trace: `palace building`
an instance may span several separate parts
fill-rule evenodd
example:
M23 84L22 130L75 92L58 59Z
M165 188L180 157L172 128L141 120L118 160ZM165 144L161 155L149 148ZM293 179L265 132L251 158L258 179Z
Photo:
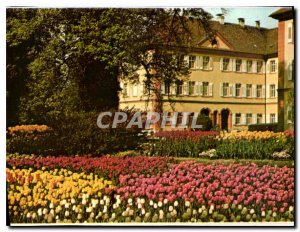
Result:
M217 125L223 129L231 130L235 129L242 130L247 129L249 124L270 123L274 123L278 122L278 82L278 68L281 64L278 65L278 58L282 59L278 53L278 42L281 42L279 35L281 28L268 29L261 27L260 22L256 20L256 26L248 26L243 18L239 18L236 24L230 23L226 23L223 15L219 15L219 21L211 21L211 28L216 31L216 43L212 45L204 32L195 35L198 40L197 44L190 50L191 52L183 58L189 66L191 70L190 76L187 80L169 85L160 82L161 93L163 96L163 111L190 112L198 112L207 116L211 119L213 125ZM144 77L142 70L140 73L139 83L121 82L122 91L120 94L120 109L127 107L133 107L140 110L153 111L153 102L149 101L149 97L144 94L145 87L143 83Z

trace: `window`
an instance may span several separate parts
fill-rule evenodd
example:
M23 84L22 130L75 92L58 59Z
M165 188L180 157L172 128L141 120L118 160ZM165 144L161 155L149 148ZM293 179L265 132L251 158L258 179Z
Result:
M246 87L246 97L251 97L252 95L252 85L251 84L247 84Z
M261 98L262 96L262 85L257 85L256 90L256 96L257 98Z
M293 26L294 25L290 24L288 26L288 43L292 43L293 41Z
M194 95L195 93L195 81L189 81L189 95Z
M206 56L203 56L203 68L204 70L208 70L209 68L210 57Z
M256 68L257 68L256 72L258 73L262 73L263 62L261 61L257 61L257 64Z
M183 95L184 85L183 86L183 81L178 81L177 84L177 95Z
M229 69L229 65L230 59L228 58L223 58L223 69L224 71L228 71Z
M196 68L196 64L195 66L196 62L196 56L192 55L190 56L189 57L189 68L193 69Z
M257 114L257 122L255 123L260 124L262 123L262 114Z
M271 98L275 98L276 96L276 89L275 84L271 84L273 85L270 85L270 96Z
M164 89L165 87L164 93L168 95L170 94L170 82L165 82Z
M241 72L242 70L242 60L241 59L237 59L236 62L236 70L237 72Z
M239 84L236 84L235 88L236 86L235 91L235 96L237 97L241 97L241 84L237 83Z
M275 123L276 121L276 115L274 114L270 114L270 121L271 123Z
M223 83L223 96L229 96L229 83Z
M127 97L128 95L128 84L126 83L124 83L123 94L124 97Z
M247 113L246 116L246 124L248 125L252 123L252 114L251 113Z
M252 71L252 61L250 60L247 61L247 65L246 68L247 66L247 71L248 73Z
M208 95L209 90L208 92L209 88L209 83L207 82L203 82L203 93L202 91L203 96L208 96L209 94Z
M275 60L271 60L270 62L271 70L270 69L271 73L275 73L276 71L276 67L277 65Z
M242 114L239 113L235 114L235 124L237 124L237 125L241 123L241 115Z

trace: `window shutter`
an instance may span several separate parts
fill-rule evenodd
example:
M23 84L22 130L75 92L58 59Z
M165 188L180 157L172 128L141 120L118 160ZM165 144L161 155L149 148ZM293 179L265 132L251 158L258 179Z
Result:
M236 123L236 114L234 112L232 115L232 125L235 125Z
M223 58L220 58L220 70L223 71Z
M229 84L229 96L233 96L233 84Z
M264 98L265 98L266 94L265 96L266 89L264 84L262 87L262 93L261 97Z
M209 59L209 70L213 70L213 59L211 56Z
M275 87L275 96L277 99L278 95L278 84L276 84Z
M277 117L277 113L275 113L275 120L276 124L278 121Z
M270 123L270 114L267 114L266 117L266 123Z
M275 61L275 71L277 74L278 70L278 65L276 59Z
M265 123L265 114L262 114L262 123Z
M257 124L257 114L253 114L252 123L253 124Z
M236 59L232 59L232 71L236 71Z
M197 55L199 64L198 65L199 69L203 69L203 57L202 56L198 56Z
M223 96L223 83L220 83L220 96Z
M140 83L138 84L139 88L138 87L139 94L137 95L142 96L143 96L143 91L144 93L143 87L144 89L143 83Z
M199 82L199 95L202 96L203 94L203 83L201 82Z
M235 97L236 95L236 84L232 84L232 96Z
M254 59L252 67L252 71L253 73L257 73L257 61L255 60Z
M177 84L173 83L171 85L171 93L172 95L176 95L176 85Z
M165 83L163 82L161 82L161 94L165 94Z
M246 114L241 114L241 124L244 125L246 124Z
M127 96L130 97L131 95L131 89L132 85L128 83L127 86Z
M189 89L188 82L184 82L184 95L189 95Z
M233 69L233 59L230 58L229 61L229 71L232 71Z
M242 84L242 97L246 97L246 85L244 84Z
M247 71L246 66L246 60L242 60L242 72L246 72Z
M271 90L270 85L267 85L266 88L266 97L267 99L270 98L271 94Z
M195 56L195 69L200 69L200 65L198 64L200 63L199 60L199 56Z
M209 96L213 96L213 83L209 83Z
M256 86L257 85L252 85L252 97L256 98L257 97Z
M200 91L199 86L199 82L195 82L195 93L198 97L199 95L199 91L200 93L199 89Z

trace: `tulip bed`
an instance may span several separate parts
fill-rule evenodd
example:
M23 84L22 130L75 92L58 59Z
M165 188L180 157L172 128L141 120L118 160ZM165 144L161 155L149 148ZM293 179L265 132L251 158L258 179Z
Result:
M190 157L195 158L200 157L228 159L294 159L294 131L278 132L278 133L267 131L262 132L250 131L243 131L239 132L235 131L230 132L200 131L193 132L189 131L171 131L169 132L160 132L155 134L153 140L149 143L145 154L152 156L173 157Z
M155 222L192 222L196 223L215 222L261 222L294 221L294 168L272 166L266 165L260 167L254 164L245 164L233 163L229 165L219 164L212 164L206 165L192 161L175 163L173 159L140 157L115 157L107 156L98 158L86 157L24 157L20 158L12 157L7 159L7 186L9 214L12 223L79 223L128 222L132 223Z

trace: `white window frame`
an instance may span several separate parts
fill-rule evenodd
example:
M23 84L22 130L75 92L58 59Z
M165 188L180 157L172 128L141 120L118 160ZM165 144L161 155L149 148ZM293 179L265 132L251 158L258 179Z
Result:
M277 67L277 65L276 60L271 60L270 63L270 73L276 73Z
M247 73L251 73L253 70L252 69L253 65L253 61L251 60L247 60L246 63L246 71ZM249 66L249 65L251 61L251 66Z
M236 59L235 64L235 68L236 72L242 72L242 59ZM237 69L238 67L238 62L239 64L239 69Z
M246 84L246 96L247 98L251 98L253 96L252 91L252 84ZM250 94L248 97L248 90L249 88L248 88L250 86Z
M270 114L270 123L276 123L276 115L277 114L274 113Z
M275 84L271 84L270 87L270 98L276 98L276 85Z
M190 55L188 59L188 64L190 69L196 69L196 56L194 55Z
M263 62L261 61L257 61L256 68L256 72L259 73L263 73ZM259 68L260 66L260 70Z
M202 65L203 69L204 70L210 70L210 57L208 56L204 56L202 57L203 67Z
M236 113L235 116L235 125L240 125L241 123L241 117L242 117L241 113Z
M258 98L262 98L263 96L263 86L261 85L257 85L256 88L256 97Z
M202 96L209 96L209 82L202 82ZM206 89L206 94L205 91L205 87Z
M236 83L235 86L235 96L238 97L242 97L242 84L240 83ZM238 90L239 90L239 94L237 94ZM239 88L238 87L239 85Z
M256 119L256 124L260 124L263 123L263 115L261 114L257 114ZM259 123L259 119L260 117L260 121Z
M223 95L221 96L228 97L230 96L230 87L229 83L223 83L223 87L222 85L223 91L222 89ZM226 89L226 93L225 95L225 91Z
M230 71L230 58L224 57L222 61L223 62L222 67L223 67L223 71ZM223 64L226 64L227 63L227 69L225 69L225 65ZM226 61L228 60L228 64Z
M187 83L189 83L188 87L190 88L188 89L189 95L195 95L196 91L195 92L196 88L195 89L196 85L196 82L194 81L190 81Z

